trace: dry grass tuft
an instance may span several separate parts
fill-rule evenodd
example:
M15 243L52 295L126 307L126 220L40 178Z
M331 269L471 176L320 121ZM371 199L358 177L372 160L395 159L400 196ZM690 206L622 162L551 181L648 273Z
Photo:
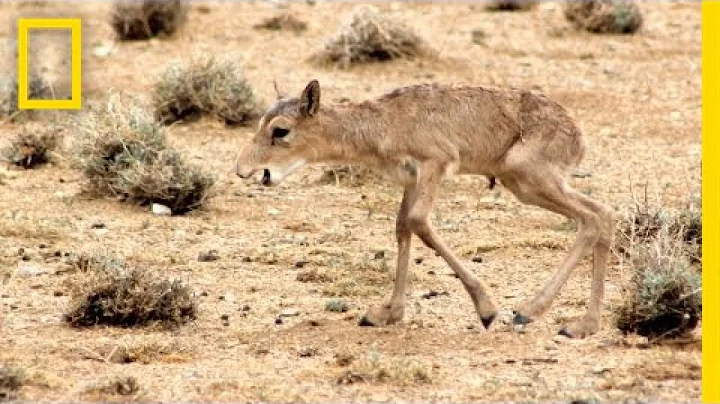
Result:
M127 201L143 204L158 203L169 207L174 214L183 214L201 207L209 196L215 181L213 176L204 172L198 167L185 162L179 152L168 146L164 127L153 120L139 105L122 99L115 94L111 94L110 100L77 122L78 135L73 150L76 165L82 169L88 181L86 185L87 190L97 194L119 197Z
M118 37L123 40L144 40L159 36L170 36L178 31L186 22L189 8L187 0L126 0L116 2L115 7L111 20L111 24Z
M693 268L682 241L671 237L668 233L668 229L663 229L658 237L648 245L639 245L633 250L631 264L633 275L630 285L624 294L627 298L623 305L617 310L616 325L623 333L636 333L655 340L684 336L696 327L702 315L701 277L698 271Z
M584 0L582 1L570 1L565 4L564 12L565 18L573 24L578 29L582 29L594 33L629 34L637 32L641 27L643 23L643 16L635 0Z
M124 377L117 377L98 383L98 384L87 389L84 393L93 396L91 397L101 398L105 396L130 396L137 395L140 391L140 386L136 378L131 376Z
M169 124L177 121L198 119L201 115L213 115L229 124L247 124L259 116L260 109L251 86L247 83L239 66L230 59L221 60L214 57L194 57L189 63L175 62L171 63L155 85L154 94L155 119L164 124Z
M28 169L49 163L51 161L52 153L58 145L58 135L56 131L51 128L29 127L23 127L12 141L10 145L0 151L0 160L4 160L14 165Z
M622 218L616 237L616 248L628 261L633 276L625 294L627 300L617 309L616 326L625 333L635 333L657 340L682 336L693 330L697 325L702 313L701 282L699 252L701 245L701 209L697 200L692 200L679 214L672 214L664 209L651 207L646 196L643 203L636 203Z
M284 12L277 15L265 19L262 23L254 25L253 28L260 30L288 31L292 31L297 33L307 30L307 23L297 18L292 14L288 12Z
M75 286L72 295L71 309L64 316L66 322L75 327L86 327L98 325L106 325L124 327L132 327L150 325L160 325L166 328L172 328L183 324L196 318L197 309L189 288L177 280L171 281L157 278L143 269L135 268L130 269L121 261L108 257L96 257L90 260L81 283Z
M341 68L348 68L352 65L371 62L380 62L398 59L412 59L430 54L430 50L426 45L423 39L416 34L408 27L401 23L383 15L376 8L369 6L359 6L341 26L338 33L325 44L323 49L312 56L310 61L322 65L335 65Z
M490 0L485 7L486 10L491 11L524 11L531 10L535 6L536 0Z
M344 165L345 166L331 167L326 169L317 181L317 184L322 185L332 185L350 187L359 187L364 185L371 181L376 181L380 179L380 176L372 170L367 168Z
M21 115L25 115L30 111L18 109L18 83L16 78L0 78L0 122L5 118L10 120L14 120ZM50 83L40 76L31 73L28 85L28 99L53 99L53 92Z
M24 371L20 368L3 365L4 366L0 366L0 402L16 400L17 398L17 393L23 385L25 381Z
M336 384L373 383L390 383L401 386L428 384L432 382L431 376L425 367L413 361L407 359L397 360L393 358L383 360L378 352L373 349L370 353L369 357L353 362L350 369L343 371L336 379Z

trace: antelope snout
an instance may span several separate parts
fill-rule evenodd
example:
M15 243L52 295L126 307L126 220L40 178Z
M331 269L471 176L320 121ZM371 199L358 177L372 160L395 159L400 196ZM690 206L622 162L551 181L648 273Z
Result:
M247 179L251 177L258 170L241 166L241 165L237 164L236 167L236 175L241 178L243 179Z

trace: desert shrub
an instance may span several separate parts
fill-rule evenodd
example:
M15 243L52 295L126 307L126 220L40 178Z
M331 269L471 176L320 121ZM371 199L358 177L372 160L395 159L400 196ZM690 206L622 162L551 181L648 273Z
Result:
M665 226L650 244L636 245L631 254L631 268L633 275L630 284L625 292L626 300L616 311L616 325L623 333L636 333L655 340L682 336L693 330L697 325L702 315L701 274L692 267L682 239L670 235L669 229Z
M259 109L253 90L244 78L241 70L237 64L230 59L220 60L214 57L195 57L189 63L175 62L171 63L155 85L154 96L155 117L160 123L167 124L181 120L198 118L202 114L213 115L231 124L242 124L247 123L259 115Z
M158 203L169 207L174 214L182 214L201 207L209 196L216 179L205 173L198 167L185 162L179 152L168 145L164 127L156 122L141 106L133 102L123 103L122 98L113 93L108 102L78 120L76 127L77 135L73 151L75 163L83 172L87 180L86 190L96 194L112 196L143 205Z
M412 59L429 53L429 49L422 38L417 35L408 27L401 23L383 15L373 7L361 6L354 11L347 20L342 23L339 30L335 36L325 43L323 49L312 56L311 61L324 65L329 64L347 68L354 64L383 61L405 58Z
M23 385L25 381L23 369L11 366L3 365L0 368L0 402L5 401L11 401L17 399L17 393Z
M639 30L643 23L643 16L635 0L584 0L580 1L567 1L564 7L564 17L578 29L582 29L594 33L614 33L623 34L634 33Z
M535 4L535 0L491 0L486 4L485 9L491 11L524 11L529 10L533 8Z
M16 78L0 77L0 121L4 118L13 119L21 114L30 111L22 111L18 109L18 83ZM29 78L28 89L28 99L53 99L52 87L44 78L36 74L31 74Z
M277 15L267 18L261 23L254 25L254 29L265 30L273 30L277 31L284 30L298 32L305 31L307 28L307 23L298 19L292 14L288 12L284 12Z
M106 325L124 327L151 325L160 325L167 328L175 327L196 318L197 309L190 290L178 280L161 279L142 268L129 268L123 261L107 257L94 256L85 268L81 283L75 285L72 295L71 307L64 317L65 321L73 327L85 327L97 325Z
M37 127L24 127L20 131L11 141L10 145L0 150L0 160L4 160L14 165L28 169L50 162L52 153L58 145L58 133L51 128Z
M624 211L619 220L614 242L614 251L624 257L630 256L636 247L653 243L662 233L664 228L670 237L681 240L686 254L693 264L701 262L702 242L702 223L700 197L693 197L680 212L673 212L658 205L652 205L649 201L646 193L644 200L635 202Z
M175 33L185 24L189 7L186 0L127 0L116 2L111 19L111 24L118 37L123 40L141 40L159 36L169 36Z

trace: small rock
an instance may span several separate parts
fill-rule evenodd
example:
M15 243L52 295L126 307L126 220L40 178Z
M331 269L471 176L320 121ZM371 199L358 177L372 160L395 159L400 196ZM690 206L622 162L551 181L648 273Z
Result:
M437 292L437 291L432 290L428 292L421 295L422 298L429 299L434 297L443 296L449 296L449 292L445 291L441 292Z
M42 275L48 273L48 271L35 265L25 264L18 267L17 273L19 276L26 277Z
M482 256L477 255L479 256L475 256L472 258L472 262L477 263L482 263L484 261L482 257Z
M279 315L279 317L295 317L300 315L300 314L299 310L295 309L284 309Z
M152 213L159 216L169 216L173 213L172 212L170 208L166 206L161 204L153 203L151 209Z
M295 267L300 269L301 268L302 268L309 263L309 262L305 260L300 260L302 261L298 261L295 263Z
M414 264L422 264L423 262L423 258L421 257L417 257L419 258L415 258L414 262L416 263Z
M275 324L278 325L284 324L283 323L283 321L281 317L277 317L275 320Z
M385 258L385 251L383 250L379 250L381 251L377 251L374 255L374 259L376 259L376 260Z
M553 342L557 343L555 344L560 344L567 341L568 340L567 337L566 337L562 335L555 335L553 338Z
M271 208L267 210L268 215L277 216L282 214L282 211L279 210L274 208Z
M113 52L113 48L112 44L106 44L101 44L97 46L93 49L93 54L99 58L103 58L108 56Z
M92 229L105 229L106 227L106 225L102 222L94 222L91 226Z
M603 366L596 366L592 368L592 373L594 374L601 375L607 372L609 372L613 369L611 367Z
M197 260L200 262L209 262L216 261L220 258L219 257L217 250L212 249L214 250L210 250L207 252L203 252L199 253Z
M58 297L64 296L64 292L60 290L57 290L53 292L53 296Z
M250 309L251 309L249 305L245 304L241 307L241 311L247 312L245 311L250 311Z

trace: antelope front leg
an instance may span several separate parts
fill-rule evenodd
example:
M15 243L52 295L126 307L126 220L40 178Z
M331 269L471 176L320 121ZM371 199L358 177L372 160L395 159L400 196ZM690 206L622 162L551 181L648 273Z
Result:
M498 312L497 307L487 292L485 285L463 266L455 255L444 243L436 233L431 224L429 218L435 199L441 176L444 171L444 166L439 164L427 163L421 167L414 203L409 212L407 222L410 230L422 240L424 244L438 252L457 275L470 296L476 311L484 327L488 329L496 317Z
M410 207L414 201L415 195L415 187L413 184L405 189L403 197L396 221L396 233L398 248L398 253L396 275L392 295L389 301L381 305L370 309L360 320L359 325L364 326L383 326L393 324L402 320L404 313L406 287L407 283L407 276L410 254L411 236L412 234L408 226L407 219Z

